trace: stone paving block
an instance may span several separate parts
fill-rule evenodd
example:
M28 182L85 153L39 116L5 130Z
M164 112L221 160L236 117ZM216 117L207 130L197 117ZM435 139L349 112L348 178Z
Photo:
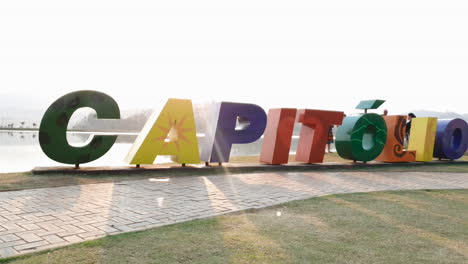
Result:
M56 220L56 217L55 217L48 215L44 215L46 216L41 216L40 219L44 220L42 221L47 221ZM40 210L43 212L46 210ZM52 213L53 213L53 211L49 211Z
M64 221L64 222L73 220L73 218L67 215L59 215L55 217L59 219L62 221Z
M29 224L18 224L22 227L29 231L40 229L41 229L40 227L35 224L31 223Z
M0 222L0 227L2 227L7 230L26 230L21 227L15 224L14 222L9 221L7 222Z
M113 232L117 232L118 230L111 226L107 225L100 225L102 226L97 226L95 227L101 230L109 233Z
M48 222L44 222L36 223L36 225L41 227L42 229L49 230L53 230L62 229L59 227L60 223L58 222L46 221ZM65 222L61 222L62 225L66 223Z
M85 233L86 231L87 230L83 230L79 229L81 230L66 231L58 233L55 234L60 237L65 237L75 235L77 235L81 233Z
M64 242L65 240L61 238L56 235L45 235L47 236L43 236L43 239L50 243L50 244L61 243L59 242Z
M108 232L101 230L97 229L99 230L95 230L82 233L78 234L77 235L81 238L88 240L89 240L90 237L94 237L102 235L104 235L108 234Z
M125 232L135 231L134 230L134 229L126 225L117 225L113 227L120 231Z
M14 234L6 234L8 235L4 235L0 236L0 240L4 242L9 242L14 241L22 239Z
M79 225L78 227L83 230L90 231L94 231L99 230L99 229L93 226L86 224L82 225Z
M71 243L73 243L82 242L83 240L83 239L76 235L72 235L70 236L66 236L62 238Z
M152 223L148 222L142 222L140 223L134 223L127 226L134 229L150 225Z
M26 244L27 242L21 239L22 240L17 240L9 242L0 243L0 248L4 248L11 247L19 245Z
M24 251L36 250L37 248L38 247L49 244L50 243L44 240L42 240L36 242L23 244L16 246L12 247L19 252Z
M4 219L5 218L11 221L21 220L22 218L16 215L4 215Z
M37 231L33 232L38 236L41 237L50 235L54 235L60 233L67 232L61 229L57 229L55 230L51 230Z
M42 238L33 233L29 232L25 233L17 233L16 235L20 237L24 240L29 243L34 242L41 241L42 239Z
M12 248L10 247L6 247L8 248L0 248L0 257L4 258L7 257L13 256L18 254L18 252Z

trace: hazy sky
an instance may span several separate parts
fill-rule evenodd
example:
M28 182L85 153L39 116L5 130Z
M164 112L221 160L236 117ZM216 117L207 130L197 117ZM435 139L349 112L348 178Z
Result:
M361 99L388 99L382 107L394 114L419 109L468 113L467 99L468 73L468 1L395 0L391 1L290 1L255 0L217 1L100 1L96 0L64 1L18 1L0 1L0 105L17 104L25 107L34 99L45 108L57 98L71 91L86 89L98 90L109 94L117 100L121 108L150 107L171 97L201 100L221 100L256 103L266 107L289 107L351 111Z

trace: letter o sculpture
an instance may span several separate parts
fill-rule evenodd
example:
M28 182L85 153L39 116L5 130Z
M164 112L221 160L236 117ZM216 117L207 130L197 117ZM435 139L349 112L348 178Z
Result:
M385 145L387 137L387 127L384 119L380 115L371 113L346 117L343 121L342 125L338 127L336 137L335 143L338 154L343 158L355 161L363 161L365 162L373 160L381 153Z
M450 120L439 120L437 124L436 136L434 150L434 158L456 160L463 156L466 151L468 147L468 124L462 119L457 118Z

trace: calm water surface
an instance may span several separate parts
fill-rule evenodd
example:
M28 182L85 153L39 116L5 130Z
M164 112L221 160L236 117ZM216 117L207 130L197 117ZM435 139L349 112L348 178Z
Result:
M48 158L43 152L39 145L38 138L38 133L34 131L0 131L0 173L29 171L35 167L54 166L69 166L54 161ZM92 162L79 165L83 167L104 166L128 166L128 163L123 161L136 138L136 133L123 133L118 135L116 144L102 157ZM262 138L255 142L248 144L233 144L231 151L231 156L258 156L261 150ZM70 144L75 145L85 144L90 139L91 133L68 133L67 138ZM290 154L294 154L297 148L298 136L293 136ZM158 156L155 162L156 164L160 163L171 162L169 156ZM337 151L332 143L332 151ZM203 137L199 137L200 143Z
M52 160L45 155L39 145L37 132L25 131L21 132L15 131L14 132L0 131L0 173L9 172L29 171L35 167L48 166L63 166L65 165ZM129 150L132 144L130 143L123 142L121 143L116 143L106 154L96 161L84 164L81 166L122 166L129 165L122 161ZM91 134L70 134L67 135L68 141L72 144L82 144L86 142L90 135Z
M0 173L28 171L35 167L52 166L62 166L66 165L54 161L48 158L42 151L39 145L37 132L29 131L0 131ZM118 136L117 143L102 157L92 162L80 165L84 167L89 166L129 166L123 160L130 149L136 137L136 134L123 134ZM262 139L249 144L234 144L231 151L231 156L240 156L259 155L261 148ZM69 133L67 136L69 142L73 145L85 144L91 135L90 133ZM162 163L171 161L168 156L158 156L155 163ZM297 146L297 137L293 137L291 150L295 150Z

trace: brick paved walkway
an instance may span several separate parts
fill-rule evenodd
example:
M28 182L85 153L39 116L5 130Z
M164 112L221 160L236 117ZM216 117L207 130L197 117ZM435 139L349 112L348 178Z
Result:
M294 200L339 193L364 192L383 190L412 189L449 189L468 188L468 173L384 172L375 173L363 172L301 172L299 173L274 173L246 174L223 176L174 177L169 179L154 179L64 187L5 192L0 193L0 256L5 257L94 239L108 235L144 229L251 208L259 208Z

